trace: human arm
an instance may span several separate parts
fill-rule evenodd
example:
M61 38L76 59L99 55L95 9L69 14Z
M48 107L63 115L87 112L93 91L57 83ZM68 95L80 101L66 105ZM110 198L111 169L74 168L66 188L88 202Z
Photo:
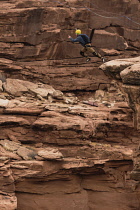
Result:
M72 42L79 42L80 41L80 37L78 37L75 39L73 39L69 34L68 37Z

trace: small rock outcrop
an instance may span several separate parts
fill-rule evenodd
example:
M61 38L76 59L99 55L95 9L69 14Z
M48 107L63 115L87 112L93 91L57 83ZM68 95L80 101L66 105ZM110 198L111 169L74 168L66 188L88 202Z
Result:
M137 58L121 59L109 62L101 66L101 68L107 74L111 76L113 76L113 78L117 80L120 85L120 87L127 96L127 98L129 105L133 111L134 112L133 116L134 122L134 126L139 132L140 130L140 68L139 70L140 64L140 57L135 57ZM140 154L139 147L139 143L135 150L135 154L133 156L134 166L132 171L130 175L130 178L138 185L139 185L140 177L140 172L139 174L140 166L140 157L139 159Z
M113 77L113 78L117 80L123 89L123 90L127 95L128 102L130 107L131 107L134 112L134 126L136 129L140 129L140 67L140 57L137 57L135 58L120 59L118 60L107 62L107 63L102 65L100 68L109 75Z

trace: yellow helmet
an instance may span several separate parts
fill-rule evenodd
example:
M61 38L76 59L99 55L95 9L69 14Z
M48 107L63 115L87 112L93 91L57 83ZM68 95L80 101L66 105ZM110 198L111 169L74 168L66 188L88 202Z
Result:
M75 33L76 35L80 35L81 34L81 30L80 29L76 29Z

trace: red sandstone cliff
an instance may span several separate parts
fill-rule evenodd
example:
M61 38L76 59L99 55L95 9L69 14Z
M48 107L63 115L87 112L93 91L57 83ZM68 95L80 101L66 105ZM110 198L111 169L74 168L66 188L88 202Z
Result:
M5 0L1 2L0 15L0 146L0 210L79 210L125 210L140 209L139 161L140 119L140 40L140 2L136 0L107 0L97 0L93 1L73 0L48 1L42 0L21 0ZM102 64L99 58L93 57L91 63L86 63L84 58L79 56L80 46L72 43L67 39L68 35L75 36L74 32L77 27L89 35L94 28L95 32L92 41L93 46L107 59L108 63ZM92 106L96 101L98 107Z

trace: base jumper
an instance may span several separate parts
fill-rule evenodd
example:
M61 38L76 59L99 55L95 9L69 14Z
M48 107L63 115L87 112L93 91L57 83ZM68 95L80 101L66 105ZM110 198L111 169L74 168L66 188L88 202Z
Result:
M95 51L91 45L90 39L86 34L82 34L80 29L76 29L75 33L77 37L74 39L69 35L68 34L68 38L73 42L76 42L80 43L83 47L80 51L80 53L82 56L87 58L86 60L87 62L91 60L90 58L86 53L86 52L90 52L91 53L95 56L99 57L102 61L103 62L105 62L104 58L98 53Z

